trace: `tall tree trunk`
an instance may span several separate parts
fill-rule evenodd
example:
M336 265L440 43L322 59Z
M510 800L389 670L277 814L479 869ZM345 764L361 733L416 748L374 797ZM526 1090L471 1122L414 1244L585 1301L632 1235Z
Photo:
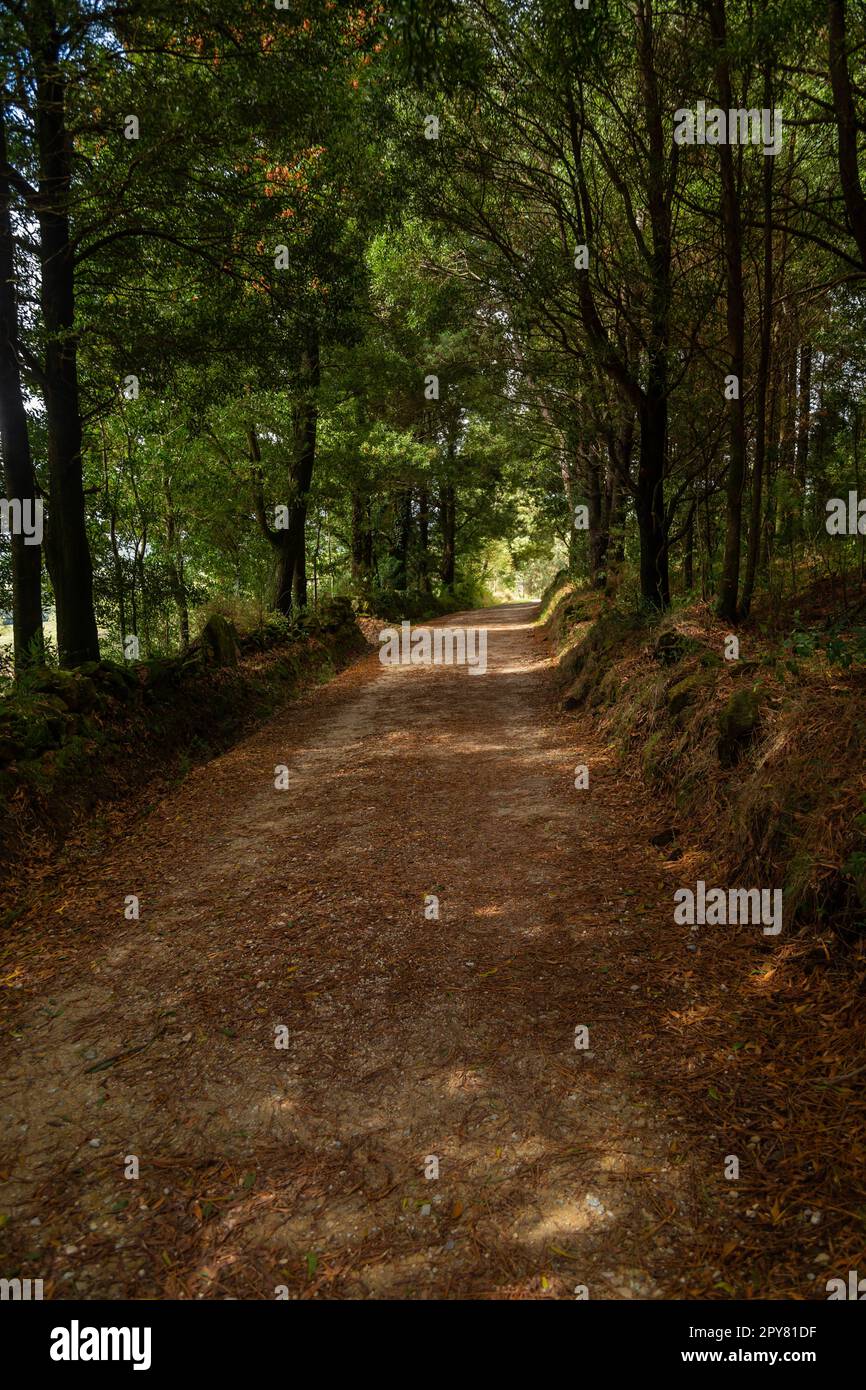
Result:
M640 443L635 504L639 530L641 595L653 607L666 608L670 603L668 523L664 503L668 439L668 403L672 238L671 203L675 181L668 160L670 150L669 113L661 97L655 65L658 51L654 28L654 0L634 0L631 11L635 21L636 53L644 116L642 127L648 153L645 192L651 235L649 262L649 328L645 351L645 384L608 333L594 297L589 275L579 275L577 286L578 304L585 331L601 369L615 382L625 402L637 413L640 426ZM577 241L591 243L593 232L592 200L582 152L583 135L582 118L573 94L566 90L565 99L576 196L571 210Z
M295 569L295 558L290 514L288 527L278 529L270 525L266 513L263 474L261 464L261 453L255 426L250 426L247 432L249 458L252 466L253 502L259 527L272 549L274 566L272 589L272 607L287 618L292 616L292 586Z
M431 588L429 541L429 493L426 486L422 486L419 491L419 509L418 520L419 542L420 546L418 567L419 577L419 586L422 592L430 594Z
M795 453L797 426L797 377L796 348L791 344L787 349L783 372L783 387L779 426L779 472L783 478L783 505L776 505L776 512L774 533L775 538L784 537L790 530L792 523L792 493L795 470Z
M287 478L290 497L287 503L288 525L278 529L271 526L266 514L261 454L256 429L252 425L248 430L248 451L252 468L253 500L259 528L271 546L274 558L273 607L287 617L307 605L306 538L306 523L309 493L316 459L318 412L317 392L320 379L318 332L311 328L300 362L300 399L295 412L292 459Z
M800 503L799 528L800 534L804 534L806 527L808 460L811 419L811 383L812 349L810 344L803 344L800 349L800 360L798 394L798 410L795 457L795 471Z
M741 605L741 616L748 617L751 607L762 539L762 500L768 427L767 410L771 363L773 312L773 248L772 203L774 160L768 157L764 159L763 178L763 267L762 304L756 402L756 427L746 568ZM768 63L764 76L764 107L769 110L772 105L772 73Z
M51 0L35 0L30 12L31 48L36 66L36 134L39 162L37 214L40 234L41 304L46 337L44 394L47 423L50 514L46 543L52 553L51 574L55 592L60 663L72 666L100 657L93 598L92 565L87 535L82 465L82 432L77 371L77 343L74 325L74 261L69 222L72 139L66 127L66 85L60 58L60 41Z
M850 228L858 250L861 263L866 268L866 200L860 180L858 156L858 124L848 63L845 0L828 0L829 65L838 139L838 157L841 187Z
M188 649L190 641L189 611L185 580L183 552L174 507L170 476L166 474L164 478L164 491L166 502L166 527L171 585L177 611L180 634L181 647L184 652Z
M695 530L695 518L696 504L693 500L689 506L685 528L684 558L683 565L683 581L685 592L690 593L694 586L694 552Z
M797 479L804 496L807 482L808 453L811 418L811 376L812 350L810 344L803 344L800 349L799 393L796 450L796 471Z
M395 565L393 580L393 585L396 590L403 591L408 587L408 562L411 527L411 491L408 487L399 490L397 498L395 528L390 553Z
M455 489L452 483L443 483L440 490L439 510L440 514L440 527L442 535L442 550L441 579L445 588L449 590L453 589L455 578L456 509Z
M717 604L718 617L734 624L738 618L742 515L742 501L746 472L746 439L744 405L745 333L745 312L742 264L742 237L738 187L733 148L729 140L718 146L722 192L722 215L726 268L726 313L729 372L736 378L737 390L728 402L730 455L726 487L726 524L723 560ZM718 50L717 79L720 106L726 112L734 108L727 51L725 0L713 0L710 10L712 37Z
M307 606L306 549L306 524L309 495L316 459L318 416L318 389L320 381L319 345L317 328L311 328L301 360L301 379L303 396L299 411L297 431L298 450L295 477L295 495L291 511L290 530L294 555L292 590L295 607L300 610Z
M640 582L642 598L654 607L665 610L670 603L668 536L664 504L664 477L667 442L667 398L663 389L656 389L644 399L639 410L640 436L637 493L635 503L640 539Z
M589 530L588 575L590 583L594 588L604 584L603 572L606 549L602 500L602 486L601 467L594 445L586 456L587 494L588 500Z
M369 582L372 576L372 557L373 537L370 522L369 500L358 488L352 491L352 577L355 582L361 584Z
M17 354L18 322L10 190L8 180L0 174L0 443L2 447L6 500L20 504L23 515L36 519L37 489L30 449L28 427ZM11 538L13 605L13 635L15 667L17 672L30 662L40 662L43 658L41 571L41 544L25 544L27 537L16 527ZM6 164L5 111L0 103L0 170Z
M664 502L668 447L668 359L671 303L671 201L673 182L667 168L668 136L656 71L656 50L652 0L638 0L635 11L638 22L638 62L646 115L648 158L647 200L652 236L650 314L651 322L646 387L639 414L641 433L636 505L641 545L640 575L642 597L655 607L666 609L670 603L668 522Z

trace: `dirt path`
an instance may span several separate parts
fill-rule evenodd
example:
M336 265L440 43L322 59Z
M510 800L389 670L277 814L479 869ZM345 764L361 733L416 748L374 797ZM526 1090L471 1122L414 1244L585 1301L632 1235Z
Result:
M661 902L660 860L635 792L618 782L612 759L584 727L555 713L549 652L526 604L461 616L489 630L489 670L483 677L448 668L382 668L375 653L293 706L226 755L193 772L103 861L54 883L39 920L54 952L14 981L15 1027L0 1094L7 1257L59 1297L274 1297L278 1285L292 1297L572 1297L580 1284L595 1298L676 1296L689 1261L699 1186L693 1163L677 1159L676 1112L644 1084L645 1058L669 1002L667 984L646 968L644 899ZM574 789L575 763L590 763L591 790ZM124 899L140 898L140 922L124 920ZM275 765L289 767L289 790L274 789ZM589 1026L589 1049L575 1048L575 1026ZM129 1154L139 1159L139 1179L123 1176ZM289 1046L274 1046L280 1024Z

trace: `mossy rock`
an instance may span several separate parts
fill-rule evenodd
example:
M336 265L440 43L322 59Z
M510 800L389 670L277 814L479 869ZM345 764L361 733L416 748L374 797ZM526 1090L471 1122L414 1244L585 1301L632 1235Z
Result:
M214 614L207 621L201 635L201 646L206 658L211 664L222 667L234 667L238 665L239 647L237 631L231 622L219 614Z
M568 711L578 708L584 704L594 685L592 674L588 672L584 672L570 685L561 702L562 709Z
M644 772L649 778L658 775L661 750L660 746L662 737L661 732L657 731L649 736L642 751L642 764Z
M602 683L601 690L604 703L611 705L615 704L619 695L620 685L615 675L611 672Z
M607 654L619 647L632 635L640 631L643 624L639 616L614 610L606 613L599 619L591 630L588 640L590 645L599 652Z
M128 701L139 684L134 669L113 662L105 661L100 663L99 667L92 677L100 689L108 696L124 702Z
M558 671L560 679L564 682L573 682L582 670L587 660L588 652L584 644L578 644L567 648L558 658Z
M136 671L138 681L145 699L149 703L172 699L183 675L183 659L159 657L148 659L137 664Z
M684 711L688 707L696 701L701 691L714 684L714 676L705 669L701 668L676 683L668 690L665 701L668 714L672 719L677 719Z
M755 658L749 658L728 663L733 677L741 677L746 675L754 679L755 673L762 667L762 662Z
M85 713L94 709L99 703L99 696L95 685L90 676L78 671L44 668L27 673L25 681L25 689L31 692L39 692L59 698L68 710L77 713Z
M558 621L564 626L573 626L588 621L590 617L584 601L572 596L563 603L557 614Z
M298 677L302 664L298 655L289 650L276 661L272 669L277 679L287 681L295 681Z
M678 663L697 649L698 643L692 638L674 628L666 628L656 639L651 649L652 658L664 665L671 666Z
M259 631L242 640L242 645L251 642L259 646L264 650L278 643L287 641L291 631L291 620L281 613L275 613L268 616L264 621Z
M75 669L78 675L86 677L92 682L99 696L127 700L134 689L138 687L139 683L135 667L126 663L119 663L106 658L97 661L90 661Z
M0 736L4 749L3 761L7 763L37 757L47 750L58 747L75 720L61 699L52 695L23 693L4 702L0 718Z
M355 616L351 599L345 596L336 596L323 601L318 610L318 617L321 630L327 632L336 632L345 627L354 624Z
M719 736L717 748L720 764L724 767L731 767L737 762L743 750L756 736L760 720L760 696L754 688L740 688L732 694L718 718Z

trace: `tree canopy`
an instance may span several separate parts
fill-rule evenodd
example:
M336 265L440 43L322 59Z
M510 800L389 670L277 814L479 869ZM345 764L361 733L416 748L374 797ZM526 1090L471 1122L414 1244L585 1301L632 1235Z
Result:
M860 172L864 131L864 13L844 0L640 0L570 6L556 0L377 6L182 0L10 0L0 20L0 396L6 518L41 517L40 544L10 523L0 546L2 605L12 615L17 666L54 654L66 666L106 655L182 650L203 614L216 605L247 624L272 609L288 618L336 592L380 613L432 613L511 593L537 591L562 566L657 609L697 592L733 625L747 619L757 597L779 607L815 578L846 594L849 571L863 579L863 536L828 530L827 505L861 483L866 202Z

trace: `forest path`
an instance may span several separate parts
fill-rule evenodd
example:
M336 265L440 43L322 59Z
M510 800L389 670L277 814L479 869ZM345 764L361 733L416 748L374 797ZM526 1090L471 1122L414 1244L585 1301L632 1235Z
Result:
M591 1298L675 1297L693 1264L699 1171L677 1151L675 1116L646 1085L646 1054L671 1004L669 982L654 970L648 944L671 921L643 903L661 904L664 887L646 810L590 727L556 712L550 650L527 603L471 613L446 621L489 629L488 673L445 667L382 667L374 653L294 704L225 755L195 770L103 860L53 883L38 922L50 943L53 921L64 924L46 958L15 994L16 1031L0 1089L6 1239L22 1273L46 1279L52 1297L273 1297L279 1285L292 1297L572 1297L585 1284ZM574 764L590 763L591 789L574 789ZM141 921L124 921L124 899L139 896ZM289 767L289 790L274 789L275 765ZM439 921L425 917L425 895L439 896ZM575 1048L575 1026L589 1026L589 1050ZM139 1160L138 1181L123 1176L129 1154ZM287 1028L288 1048L275 1047L276 1026Z

